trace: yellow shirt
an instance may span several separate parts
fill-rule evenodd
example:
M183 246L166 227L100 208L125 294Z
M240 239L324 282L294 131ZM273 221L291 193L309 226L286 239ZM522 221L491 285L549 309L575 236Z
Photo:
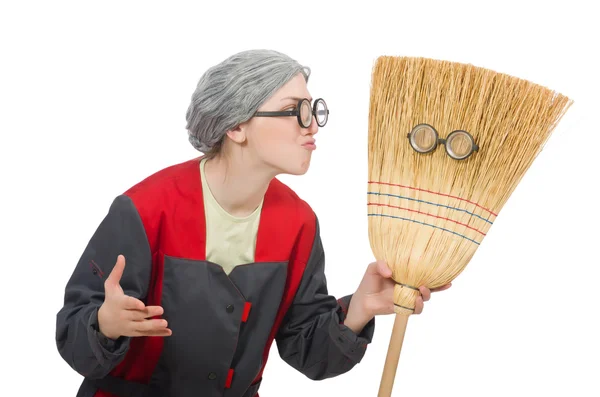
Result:
M222 266L226 274L230 273L236 265L254 262L256 239L263 202L247 217L235 217L224 210L215 199L206 181L204 166L206 159L201 159L200 166L206 222L206 259Z

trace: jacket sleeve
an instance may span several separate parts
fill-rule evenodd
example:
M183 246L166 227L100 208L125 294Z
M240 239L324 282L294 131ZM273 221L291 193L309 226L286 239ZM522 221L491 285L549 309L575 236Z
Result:
M320 380L337 376L348 371L360 362L365 353L367 346L372 340L375 324L375 317L368 323L358 335L343 324L352 295L348 295L338 299L328 294L326 278L324 271L325 258L317 221L316 232L312 250L297 293L276 336L276 341L280 357L290 365L311 379Z
M86 377L94 379L104 377L124 358L129 346L130 338L122 336L116 340L109 339L99 332L97 312L104 301L104 282L112 270L120 253L124 255L126 264L120 284L125 294L142 300L146 297L151 271L151 252L142 221L131 199L125 195L120 195L114 199L107 214L89 241L66 285L63 306L58 312L56 320L56 342L60 355L74 370Z

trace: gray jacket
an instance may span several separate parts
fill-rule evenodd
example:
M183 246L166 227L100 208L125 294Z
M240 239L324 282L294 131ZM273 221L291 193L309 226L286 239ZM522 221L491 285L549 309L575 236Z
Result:
M199 175L193 168L198 164L196 159L163 170L116 198L105 217L91 238L66 285L64 303L57 316L56 340L59 353L70 366L84 377L77 397L109 396L108 392L124 397L129 396L218 396L257 397L271 342L275 340L281 359L311 379L325 379L345 373L361 361L374 332L374 318L357 335L343 324L352 295L337 299L328 294L324 270L325 258L316 215L290 189L275 179L266 194L257 243L256 262L236 266L228 276L219 265L204 259L203 210L201 200L190 200L198 195ZM104 297L104 281L112 269L119 254L125 255L126 265L121 284L125 294L139 298L149 305L160 304L173 334L168 337L149 337L108 339L99 332L97 314ZM281 220L281 209L291 205L290 218ZM297 213L313 214L297 221ZM190 218L189 211L198 215Z

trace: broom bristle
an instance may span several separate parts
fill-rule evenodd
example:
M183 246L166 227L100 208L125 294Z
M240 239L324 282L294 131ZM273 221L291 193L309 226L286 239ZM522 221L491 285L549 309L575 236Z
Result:
M415 287L423 285L433 288L447 284L462 272L489 230L497 216L542 148L560 120L572 103L567 97L540 85L505 74L468 64L423 58L383 56L377 59L373 69L370 98L368 154L369 172L368 193L369 237L372 250L376 258L385 260L393 271L393 277L396 282ZM416 125L423 123L433 126L443 139L454 130L465 130L472 135L479 149L466 159L456 160L450 157L441 144L433 153L421 154L411 148L407 135ZM396 312L410 314L419 291L398 285L395 294Z

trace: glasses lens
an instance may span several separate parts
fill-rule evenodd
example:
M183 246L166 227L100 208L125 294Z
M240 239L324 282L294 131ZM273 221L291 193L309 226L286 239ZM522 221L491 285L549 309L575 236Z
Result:
M425 124L420 124L415 127L410 134L410 143L413 148L418 152L422 153L426 153L431 151L435 149L437 145L438 135L434 128L429 125Z
M311 106L308 100L304 100L301 102L300 111L300 117L302 125L302 126L306 128L309 127L312 121L312 111Z
M446 141L446 150L451 157L455 159L464 159L472 153L474 141L472 137L468 132L459 130L451 133L448 137Z
M317 119L317 124L321 127L325 125L328 119L328 110L325 101L321 99L318 99L315 106L316 107L316 111L315 111Z

